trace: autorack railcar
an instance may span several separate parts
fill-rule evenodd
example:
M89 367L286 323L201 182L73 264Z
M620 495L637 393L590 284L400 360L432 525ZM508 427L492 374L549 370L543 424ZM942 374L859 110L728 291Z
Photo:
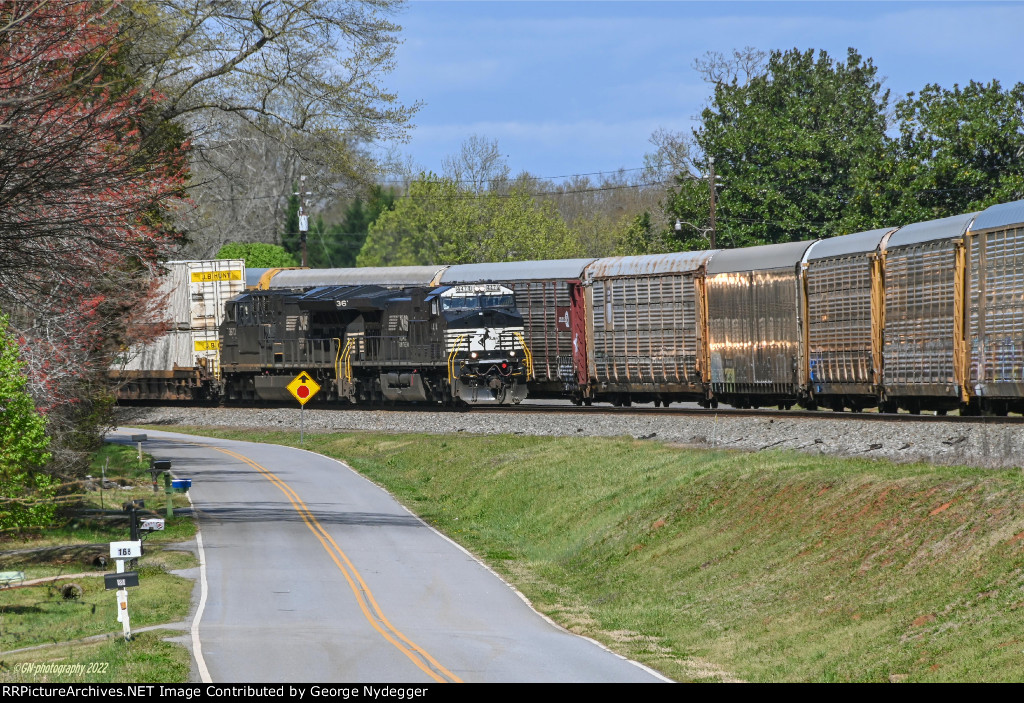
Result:
M803 402L842 411L845 407L855 411L877 406L881 400L882 378L881 332L885 314L885 296L882 269L885 243L896 228L888 227L817 241L807 254L804 273L809 401Z
M881 330L883 355L883 409L893 413L900 407L916 414L926 408L943 412L967 404L964 364L966 345L964 321L965 287L965 253L964 236L977 212L906 225L889 236L884 251L885 320Z
M595 400L626 406L634 402L653 402L655 406L690 400L709 407L713 401L709 393L710 370L707 361L707 319L705 279L707 262L718 254L718 250L652 255L614 257L597 260L587 267L585 292L588 368L584 397L589 404Z
M969 349L966 376L969 411L1004 415L1009 411L1024 412L1024 200L990 207L977 215L966 235L965 280L968 296L966 327L966 339Z
M806 385L802 309L802 265L805 254L814 242L803 241L720 251L711 258L707 267L708 353L711 372L711 391L715 399L742 408L772 406L790 408L804 397Z

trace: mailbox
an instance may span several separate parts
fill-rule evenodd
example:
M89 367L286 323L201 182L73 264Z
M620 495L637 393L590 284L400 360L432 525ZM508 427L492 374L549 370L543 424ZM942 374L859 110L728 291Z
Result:
M191 479L173 479L172 482L172 489L178 492L184 492L188 491L191 487L192 483Z

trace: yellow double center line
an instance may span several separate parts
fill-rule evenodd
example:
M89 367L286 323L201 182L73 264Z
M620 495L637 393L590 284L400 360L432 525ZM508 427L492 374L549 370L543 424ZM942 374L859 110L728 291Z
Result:
M381 635L435 681L442 683L453 682L461 684L462 680L445 668L424 650L409 639L389 622L374 598L371 591L347 556L290 486L266 468L246 457L233 451L217 447L211 447L241 461L258 471L282 491L311 531L317 538L344 576L350 587L365 618Z

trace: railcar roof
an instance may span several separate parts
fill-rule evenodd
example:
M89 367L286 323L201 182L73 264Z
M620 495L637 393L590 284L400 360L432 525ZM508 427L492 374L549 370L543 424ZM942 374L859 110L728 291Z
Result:
M803 258L804 253L816 240L748 247L740 249L721 250L714 254L707 266L708 275L746 271L767 270L795 267Z
M833 237L818 241L806 256L808 261L858 254L865 254L875 251L886 234L897 228L890 227L871 230Z
M694 271L707 263L707 261L720 250L708 250L646 255L611 257L599 259L588 267L586 273L588 280L617 277L672 274Z
M304 293L298 300L301 307L311 309L323 309L325 305L330 308L335 308L335 301L344 299L349 302L351 309L383 309L388 300L404 293L386 287L374 285L357 285L353 286L328 286L315 288Z
M270 281L269 288L310 288L324 286L366 285L395 286L429 286L445 267L436 265L430 266L406 266L289 270L278 273Z
M981 212L975 219L971 227L971 231L976 231L1005 228L1012 225L1021 225L1024 221L1024 199L992 206Z
M582 278L584 269L596 259L590 258L486 263L452 265L443 272L439 283L448 285L490 282L505 282L547 280L576 280Z
M962 236L978 212L966 214L923 222L910 224L902 227L889 238L887 249L945 239L954 239Z

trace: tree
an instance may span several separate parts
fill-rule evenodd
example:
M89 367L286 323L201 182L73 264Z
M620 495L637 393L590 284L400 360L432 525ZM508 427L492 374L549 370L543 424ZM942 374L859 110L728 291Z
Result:
M719 246L742 246L828 236L875 225L880 217L870 206L870 199L858 197L858 188L868 188L879 181L876 171L885 159L886 112L890 93L883 90L873 63L850 48L845 62L833 60L826 52L772 51L763 73L756 73L743 84L736 76L729 83L717 82L711 104L703 111L701 127L694 133L699 155L694 161L697 173L682 173L666 207L670 217L695 226L684 230L680 247L701 240L699 231L708 221L709 191L706 182L694 183L692 178L707 175L710 157L721 180L716 214Z
M479 135L473 135L462 143L459 154L446 156L442 162L442 175L455 182L462 189L477 193L507 184L510 173L505 157L500 151L497 140L490 140Z
M189 233L189 241L182 253L189 258L210 258L225 244L232 242L257 242L281 245L281 224L286 216L293 184L298 182L307 167L292 147L271 135L279 131L268 125L261 131L242 121L225 116L215 134L206 132L193 149L189 195L194 206L179 212L175 222ZM327 174L321 180L330 180Z
M1005 91L997 80L986 84L972 81L962 89L956 84L949 90L929 84L916 95L912 93L895 105L900 134L893 143L893 157L888 192L879 194L889 203L892 222L900 223L920 221L980 210L990 205L1024 198L1024 83Z
M26 389L27 381L16 341L9 333L7 316L0 314L0 530L18 529L47 524L52 518L54 505L47 500L52 497L55 481L41 469L50 459L44 418L36 411L34 404Z
M0 163L0 286L6 298L21 301L56 284L81 290L95 271L136 262L152 263L175 237L160 215L183 191L186 150L173 134L152 128L153 113L159 103L156 96L126 82L117 63L117 27L106 19L102 5L73 1L41 3L28 0L0 5Z
M122 34L110 17L117 4L58 0L46 3L13 0L0 5L0 299L18 333L31 393L46 413L55 448L97 442L99 415L110 399L100 378L129 330L125 312L142 310L159 260L179 239L168 223L169 213L184 193L187 146L179 129L158 120L160 97L136 84L124 69ZM73 470L77 465L62 458L62 464Z
M392 188L385 189L378 184L370 187L367 199L357 196L348 204L343 213L341 222L325 227L319 219L316 228L317 241L310 247L310 264L315 267L353 267L368 235L370 227L383 212L393 209L396 196ZM311 232L310 239L314 238Z
M187 118L190 125L209 123L211 112L236 115L259 129L270 123L304 134L341 130L360 142L400 140L416 107L404 107L378 83L380 76L392 68L400 27L387 19L401 6L400 0L320 0L195 2L191 0L142 0L126 5L125 27L133 38L131 61L146 87L168 95L160 110L164 120Z
M408 195L397 200L394 209L383 213L371 227L369 235L357 260L359 266L447 264L563 258L579 255L579 246L566 224L558 215L551 203L538 203L529 191L521 187L512 188L508 193L487 192L478 194L464 192L454 181L431 174L421 174L420 178L411 184Z
M216 259L244 259L247 268L262 268L291 267L298 266L299 262L289 253L280 246L261 243L229 243L222 247L216 254Z
M145 87L168 96L161 106L161 118L183 125L194 138L193 161L197 176L191 191L198 210L187 220L191 237L208 256L224 243L249 235L252 241L282 243L276 238L290 183L302 174L309 176L310 189L329 199L347 198L376 175L377 167L364 145L406 141L410 120L419 106L404 106L380 81L392 68L401 28L390 19L402 6L401 0L289 0L285 2L238 0L199 2L192 0L131 0L120 15L131 42L130 63ZM240 221L223 210L245 209L248 221ZM245 200L255 201L259 208L246 207Z
M742 86L748 85L751 80L764 76L766 71L766 61L769 55L764 51L748 46L741 50L735 49L729 55L716 51L707 51L705 55L694 60L693 67L701 76L704 81L713 85L724 84L738 84Z

